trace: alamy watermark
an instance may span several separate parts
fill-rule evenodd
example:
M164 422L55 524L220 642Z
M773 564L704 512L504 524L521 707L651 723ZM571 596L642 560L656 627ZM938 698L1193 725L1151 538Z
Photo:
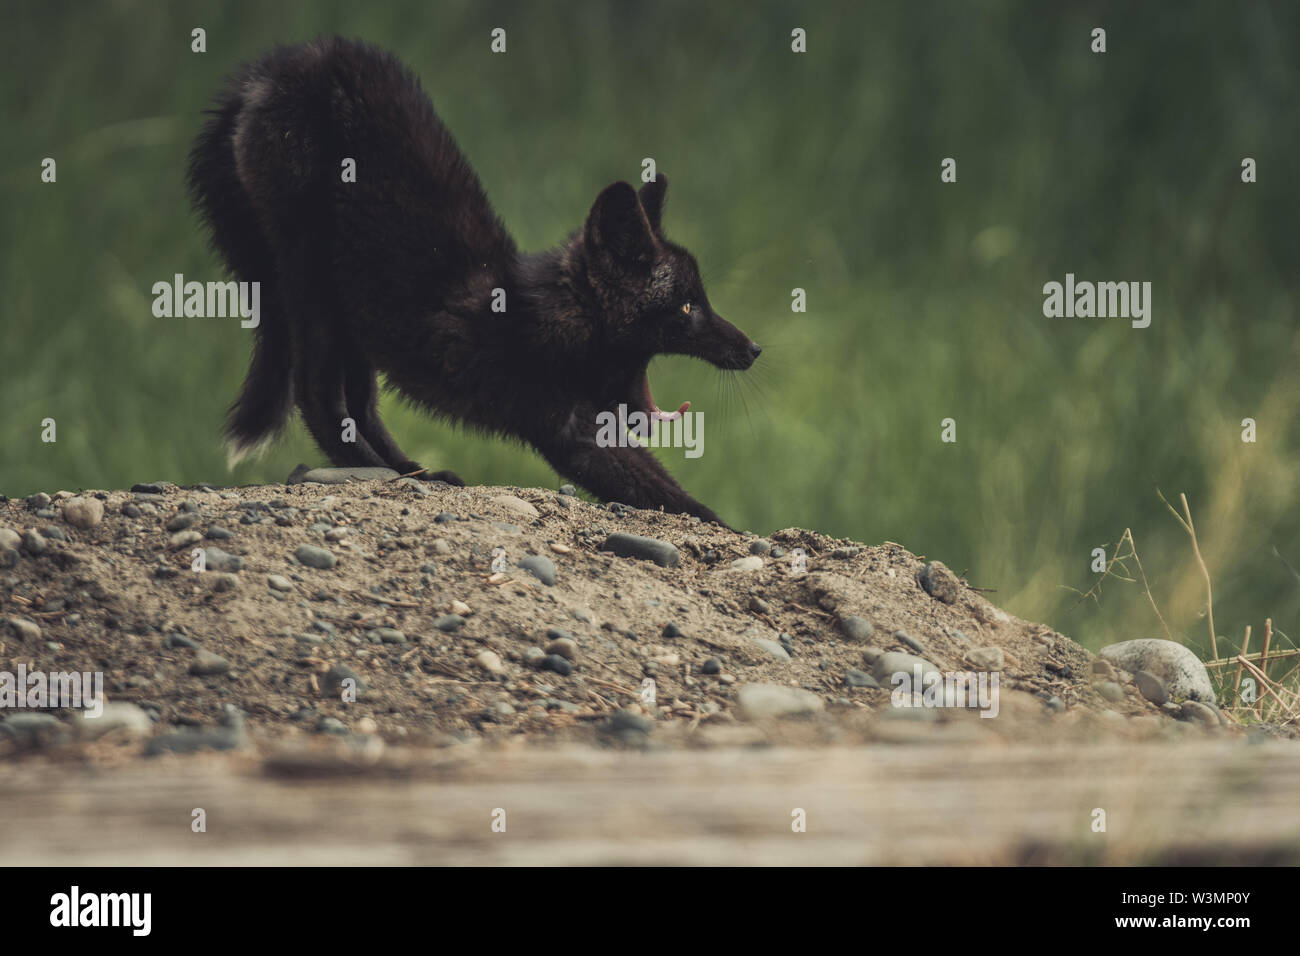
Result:
M185 281L183 274L177 273L171 282L163 280L154 283L151 290L154 296L152 311L157 318L188 317L212 318L239 317L242 328L256 328L260 323L260 282L235 281L215 282Z
M1151 322L1152 294L1150 281L1115 282L1111 281L1095 282L1086 281L1076 282L1074 273L1067 273L1064 284L1052 280L1045 284L1042 291L1044 296L1043 313L1045 317L1088 318L1129 318L1133 328L1147 328Z
M652 414L637 410L629 412L627 404L619 404L616 411L601 411L596 418L597 431L596 444L600 447L669 447L685 449L685 457L695 459L703 455L704 433L703 414L681 410L672 413L656 412Z
M924 671L918 663L911 672L900 670L890 674L891 704L897 708L923 707L932 708L967 708L980 710L980 718L995 718L999 711L999 672L941 672L937 670Z
M0 709L23 708L39 709L52 708L85 708L87 718L99 718L103 712L103 672L59 672L51 673L35 670L29 672L24 664L19 664L16 672L0 671Z

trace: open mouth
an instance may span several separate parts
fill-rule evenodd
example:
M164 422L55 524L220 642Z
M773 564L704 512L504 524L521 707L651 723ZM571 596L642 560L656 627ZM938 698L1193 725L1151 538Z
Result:
M665 412L660 409L655 402L651 392L647 370L643 371L641 385L643 410L648 414L652 421L675 421L681 418L691 405L690 401L683 402L675 412Z

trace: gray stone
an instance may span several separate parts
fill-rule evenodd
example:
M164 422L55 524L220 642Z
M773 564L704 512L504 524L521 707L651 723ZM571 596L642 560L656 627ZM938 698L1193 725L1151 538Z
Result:
M549 643L546 648L546 653L558 655L570 661L576 660L578 652L577 643L570 637L565 636L556 638Z
M924 566L918 577L919 582L926 592L937 599L948 604L954 604L961 595L962 587L961 582L942 562L932 561Z
M1159 677L1146 671L1139 670L1133 674L1134 683L1144 698L1157 705L1163 705L1170 699L1165 682Z
M760 556L751 555L733 560L730 565L731 570L744 571L755 571L760 570L763 566L763 560Z
M847 671L845 680L849 686L859 688L879 688L880 685L873 676L857 669L851 669Z
M931 672L939 672L939 667L925 659L901 652L887 652L880 655L872 664L872 676L883 686L890 687L894 686L892 679L896 673L906 673L911 680L915 680L915 668L920 667L922 676ZM923 689L914 685L913 690Z
M868 641L874 636L874 625L868 620L858 616L845 616L838 621L842 632L849 640L860 641Z
M293 554L300 564L321 570L334 568L337 563L336 555L325 549L310 545L300 545Z
M602 550L609 551L620 557L630 557L643 560L649 560L662 567L673 568L680 566L680 556L676 547L670 543L649 537L623 533L613 533L608 536L602 546Z
M780 643L769 639L755 638L752 642L764 650L770 656L778 660L786 661L790 660L790 655Z
M554 562L542 555L529 555L518 561L518 566L530 573L545 585L550 586L555 585L557 571Z
M268 575L267 580L268 586L273 590L287 592L293 590L293 582L288 578L278 575Z
M245 559L241 556L231 554L215 546L210 546L204 549L206 568L210 571L236 573L242 570L245 564Z
M24 640L40 640L42 633L38 624L19 617L10 617L5 620L16 636Z
M1184 700L1181 705L1180 714L1182 719L1199 723L1209 726L1219 726L1221 722L1219 714L1216 708L1194 700Z
M925 647L920 641L913 637L903 630L898 630L894 632L894 638L920 655L925 652Z
M189 669L189 674L197 676L213 676L227 673L231 668L231 663L222 656L200 649L196 653L196 657Z

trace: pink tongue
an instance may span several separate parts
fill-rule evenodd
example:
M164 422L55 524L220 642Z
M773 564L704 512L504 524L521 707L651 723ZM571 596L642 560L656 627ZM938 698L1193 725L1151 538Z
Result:
M643 378L643 388L645 405L650 411L651 420L664 421L674 421L682 417L690 406L690 401L683 402L676 412L662 412L655 403L649 387L648 373Z

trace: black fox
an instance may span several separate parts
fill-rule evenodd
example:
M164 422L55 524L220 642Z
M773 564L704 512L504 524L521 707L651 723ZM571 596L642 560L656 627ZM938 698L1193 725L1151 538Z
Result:
M492 209L476 176L413 75L390 54L362 42L333 38L276 50L232 74L192 148L187 178L194 203L231 270L243 281L261 281L263 313L247 378L225 428L235 458L254 449L280 431L295 403L319 447L339 466L383 466L461 485L453 472L426 473L400 449L377 415L377 371L406 398L433 413L476 429L523 440L538 450L557 471L605 500L690 514L721 523L712 511L689 496L644 447L601 447L596 443L598 413L624 406L656 418L674 418L687 408L663 414L651 398L646 367L656 354L694 355L724 369L747 369L761 349L711 308L693 256L661 233L668 180L661 175L638 190L622 181L600 192L582 228L551 252L521 254ZM344 158L355 160L355 182L343 181ZM344 418L355 421L355 441L344 441Z

